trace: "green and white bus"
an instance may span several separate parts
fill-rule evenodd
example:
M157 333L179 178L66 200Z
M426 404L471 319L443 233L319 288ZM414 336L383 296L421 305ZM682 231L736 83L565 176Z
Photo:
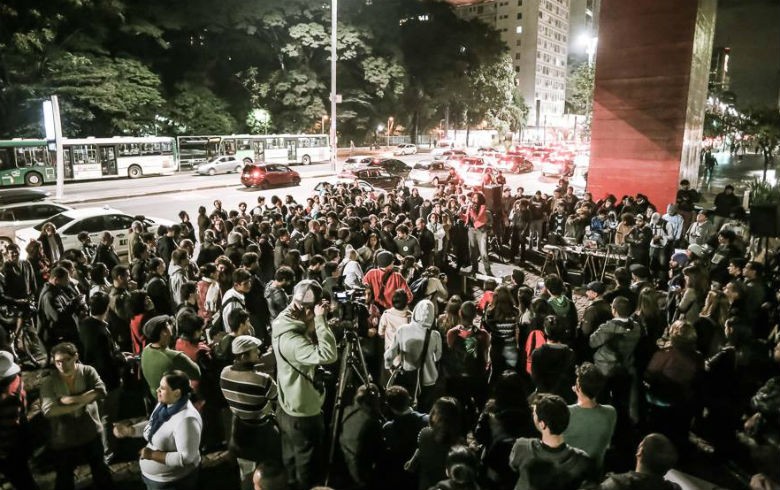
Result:
M122 177L136 178L146 175L172 175L178 168L178 153L174 138L165 137L130 137L90 138L63 139L64 176L66 181L77 180L95 180ZM0 140L0 186L22 185L35 186L56 181L56 156L46 140L23 139Z
M328 135L320 134L282 134L280 135L232 135L210 136L181 136L177 138L181 154L180 164L184 168L190 168L195 165L208 162L220 156L234 156L239 160L249 158L258 163L272 163L309 165L313 162L330 161L330 147Z

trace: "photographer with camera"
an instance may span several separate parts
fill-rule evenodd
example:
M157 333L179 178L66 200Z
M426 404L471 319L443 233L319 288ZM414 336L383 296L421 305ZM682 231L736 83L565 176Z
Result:
M284 466L288 469L291 488L308 489L320 481L321 460L325 433L324 419L321 411L325 399L323 382L317 374L317 367L335 362L338 358L336 339L326 322L326 314L329 308L327 302L322 302L322 288L316 281L304 280L295 285L292 303L279 314L272 323L272 345L276 357L279 406L277 418L282 436L282 455Z

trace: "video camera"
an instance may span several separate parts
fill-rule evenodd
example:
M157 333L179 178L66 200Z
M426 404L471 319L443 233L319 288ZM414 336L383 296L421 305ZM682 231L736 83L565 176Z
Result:
M356 327L356 305L364 305L364 298L365 288L356 288L352 289L346 289L333 292L333 299L338 305L337 315L339 320L346 326L349 324L347 328L351 328Z

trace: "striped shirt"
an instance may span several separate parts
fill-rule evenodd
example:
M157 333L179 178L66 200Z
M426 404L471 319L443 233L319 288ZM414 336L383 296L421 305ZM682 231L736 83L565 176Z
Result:
M277 387L272 377L266 373L255 371L253 365L241 364L234 364L223 369L220 378L220 386L223 394L233 414L243 420L258 420L274 412L271 402L277 400Z

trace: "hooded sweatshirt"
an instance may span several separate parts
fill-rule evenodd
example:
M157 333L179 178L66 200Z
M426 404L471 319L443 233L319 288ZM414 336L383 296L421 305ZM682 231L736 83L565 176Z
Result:
M325 396L319 392L312 383L317 366L335 362L338 358L336 340L332 332L327 326L324 316L315 316L314 321L317 343L312 342L306 334L306 326L303 321L294 319L291 315L292 304L280 313L272 322L272 344L276 360L278 387L278 398L280 406L289 416L306 417L320 415Z
M421 300L414 308L411 322L399 328L391 346L384 354L385 366L389 369L392 365L394 359L400 355L404 371L414 371L418 368L418 364L423 348L426 332L432 328L435 318L435 309L433 303L428 300ZM422 386L430 386L436 383L438 376L436 362L440 359L442 350L442 340L438 331L432 329L425 359L423 363L421 382Z

